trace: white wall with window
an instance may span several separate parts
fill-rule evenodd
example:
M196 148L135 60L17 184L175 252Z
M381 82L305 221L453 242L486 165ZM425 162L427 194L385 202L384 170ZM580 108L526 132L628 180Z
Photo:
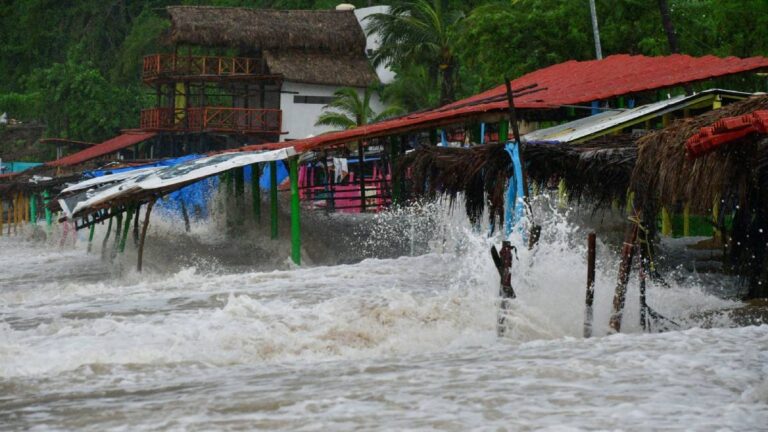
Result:
M281 135L281 141L305 138L311 136L315 136L334 129L326 126L314 126L323 109L332 99L334 92L341 87L324 85L289 82L284 82L282 88L280 96L280 107L282 111L282 130L288 134ZM378 95L374 93L371 98L371 108L377 113L382 111L384 107ZM363 89L358 89L359 95L363 97Z

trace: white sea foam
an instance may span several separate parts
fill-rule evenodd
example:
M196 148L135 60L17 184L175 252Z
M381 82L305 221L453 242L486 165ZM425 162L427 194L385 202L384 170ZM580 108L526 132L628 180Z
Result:
M519 253L513 267L513 284L518 296L507 318L509 329L502 340L496 336L498 278L488 250L495 240L444 203L426 205L410 215L405 211L368 218L379 237L404 235L396 220L412 217L414 238L394 239L417 256L366 260L352 264L267 271L228 266L224 255L202 266L168 270L156 267L140 275L132 270L130 252L113 263L101 262L99 250L87 255L82 234L76 247L0 238L0 396L0 421L9 429L282 429L286 430L445 429L579 430L584 429L757 430L768 424L768 326L735 328L727 315L706 322L722 328L698 329L701 314L732 307L738 303L720 299L693 284L673 282L670 288L649 285L649 304L684 328L660 334L640 334L636 281L630 287L623 330L630 334L581 339L585 280L585 233L556 210L536 213L545 230L538 248L529 251L519 233L512 236ZM605 335L618 265L613 252L600 242L595 307L595 333ZM196 244L208 244L212 255L226 238L211 228L192 227ZM156 241L179 227L162 221L151 232ZM350 245L376 252L376 243Z

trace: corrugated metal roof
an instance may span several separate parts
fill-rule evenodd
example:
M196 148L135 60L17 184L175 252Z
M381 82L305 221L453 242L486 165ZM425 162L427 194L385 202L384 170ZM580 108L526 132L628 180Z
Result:
M536 130L523 136L523 141L555 141L566 143L575 141L592 136L624 124L629 124L636 120L650 115L657 116L674 111L695 103L706 97L716 95L723 95L746 98L752 94L748 93L718 89L710 89L693 95L687 96L682 95L651 104L644 105L631 109L611 109L598 114L548 128Z
M536 71L512 81L512 89L519 89L534 84L544 90L515 98L516 107L523 109L551 109L566 105L580 104L640 92L665 88L727 75L764 69L768 69L768 57L738 58L734 57L720 58L712 56L694 57L678 54L661 57L622 55L609 56L601 60L581 61L569 61ZM413 114L357 128L294 141L290 144L303 151L336 144L449 124L493 111L503 111L509 108L505 98L505 86L501 85L493 89L433 110Z
M125 133L111 139L83 150L54 161L45 164L49 166L67 166L74 165L109 154L154 137L157 133Z

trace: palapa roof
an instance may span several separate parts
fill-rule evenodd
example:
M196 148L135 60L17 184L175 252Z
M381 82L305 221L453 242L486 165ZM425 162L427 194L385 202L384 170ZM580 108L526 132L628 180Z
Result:
M720 109L710 111L696 117L677 120L665 129L648 135L638 140L638 155L631 182L631 189L637 193L638 205L650 209L657 205L672 207L679 203L689 203L691 211L709 214L715 203L739 193L740 182L762 181L764 170L768 170L768 142L764 135L753 135L720 147L711 152L696 158L690 158L686 151L686 141L702 129L724 118L737 116L768 108L768 96L757 96L740 102L736 102ZM750 179L743 179L742 175L748 175ZM766 183L758 187L768 187Z
M172 43L216 47L236 48L245 53L259 51L263 53L271 72L283 75L286 80L299 82L364 87L377 82L377 77L365 54L366 37L352 11L320 10L278 10L197 6L174 6L166 8L172 20L171 39Z

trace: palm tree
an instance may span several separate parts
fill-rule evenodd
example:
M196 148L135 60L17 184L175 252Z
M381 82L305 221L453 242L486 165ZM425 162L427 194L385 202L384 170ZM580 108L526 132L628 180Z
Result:
M375 113L370 106L372 91L370 88L366 88L361 99L357 89L346 87L337 90L334 94L334 100L324 107L324 111L318 118L315 124L317 126L330 126L339 129L350 129L359 126L380 121L401 113L402 109L396 106L390 106L379 113Z
M374 52L373 61L376 66L383 64L389 66L396 65L421 64L427 67L434 82L440 81L440 104L446 104L455 100L457 63L454 53L454 28L464 17L463 11L448 8L448 0L412 0L390 7L389 13L379 13L371 15L366 19L370 22L367 29L369 35L378 33L381 43L380 47Z
M334 94L334 100L324 107L325 112L321 114L315 124L317 126L323 125L343 129L348 129L379 121L398 114L402 111L400 107L391 106L377 114L370 108L370 101L372 93L371 88L366 88L361 99L357 89L345 87L337 90ZM366 205L366 190L363 164L364 160L364 149L362 143L358 141L357 146L359 160L358 167L358 173L360 184L360 195L361 211L365 213Z

